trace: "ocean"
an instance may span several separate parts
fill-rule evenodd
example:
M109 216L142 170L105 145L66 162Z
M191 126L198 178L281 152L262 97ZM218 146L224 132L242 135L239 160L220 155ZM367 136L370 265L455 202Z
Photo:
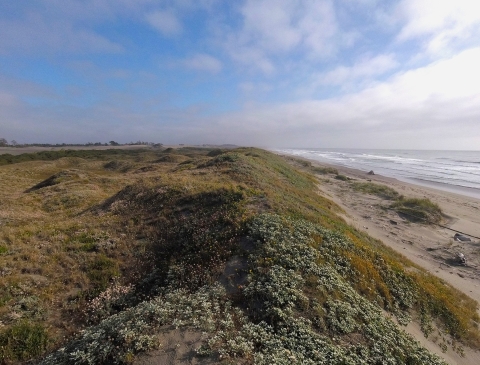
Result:
M378 174L419 185L429 186L434 188L480 199L480 151L450 151L418 150L342 149L278 149L274 152L298 156L335 165L359 169L367 172L371 170Z

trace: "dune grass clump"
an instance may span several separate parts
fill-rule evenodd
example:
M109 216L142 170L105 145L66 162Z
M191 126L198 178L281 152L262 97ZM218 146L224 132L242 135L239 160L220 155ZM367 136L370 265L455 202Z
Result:
M291 157L286 155L285 159L294 163L294 164L304 168L308 171L314 174L323 174L321 175L332 174L337 175L339 174L337 169L333 167L321 166L317 166L313 165L310 161L304 159Z
M412 222L429 223L437 223L441 222L443 215L441 208L437 204L426 198L422 199L418 198L407 198L400 194L394 189L382 184L377 184L369 182L365 183L361 182L353 182L351 185L354 190L364 193L375 195L383 199L391 200L395 201L390 206L390 208L396 211L396 212Z
M132 169L132 164L128 162L119 160L113 160L104 164L103 167L107 170L126 172Z
M292 164L297 167L301 167L309 169L310 168L312 168L312 163L306 159L293 157L289 155L284 155L281 157L288 161Z
M335 174L335 179L343 181L347 181L351 180L350 178L346 176L341 174L337 174L336 176Z
M207 153L207 156L211 157L215 157L222 154L226 152L225 150L219 149L212 149L211 151Z
M170 163L181 163L189 159L187 157L183 155L178 155L171 153L170 154L166 154L162 156L155 161L153 162L157 162L159 163L163 162Z
M407 219L415 222L430 223L437 223L441 222L443 214L441 209L437 204L433 202L428 199L410 198L403 198L399 199L391 205L391 209L392 208Z
M312 166L310 170L312 173L316 174L320 174L324 175L329 174L339 175L339 173L337 169L332 167L326 167Z
M395 200L400 198L400 194L396 190L385 185L377 184L369 182L365 183L361 182L353 182L352 185L353 189L364 193L378 196L384 199Z
M100 292L106 289L110 281L119 275L118 265L113 259L109 258L103 254L100 254L86 266L86 273L95 292Z
M0 333L0 360L8 359L20 361L30 360L44 353L50 341L50 339L46 329L42 325L23 320Z

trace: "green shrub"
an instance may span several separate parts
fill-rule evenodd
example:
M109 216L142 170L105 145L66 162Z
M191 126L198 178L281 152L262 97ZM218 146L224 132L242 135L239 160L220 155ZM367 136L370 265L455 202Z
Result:
M130 162L123 161L117 160L113 160L104 164L103 167L108 170L124 172L126 172L132 167Z
M46 350L49 340L47 332L45 328L39 324L33 324L26 321L23 321L12 326L0 334L0 357L3 363L8 360L28 360L39 356Z
M96 291L101 291L106 289L111 279L119 275L118 265L115 261L109 258L102 254L100 254L88 265L87 270L87 275L91 281Z
M215 157L220 155L224 153L226 151L224 151L220 149L215 149L211 150L211 151L207 153L207 156L211 157Z
M93 252L98 250L98 245L94 242L89 242L80 246L80 251L89 252Z
M222 154L217 156L214 161L218 163L230 162L231 163L237 161L239 158L238 154L232 153L228 153L226 154Z
M332 167L323 167L315 166L311 168L311 171L316 174L332 174L339 175L338 170Z
M81 243L87 244L88 243L92 243L96 242L96 238L88 233L82 232L77 238L77 240Z
M310 161L298 159L298 160L295 161L298 162L301 166L306 167L311 167L312 165Z
M8 248L6 246L2 245L0 245L0 254L3 254L8 252Z
M351 179L347 177L347 176L339 174L338 173L335 177L335 179L343 181L348 181Z
M183 155L172 154L168 154L163 156L162 156L153 162L158 163L163 163L161 162L170 163L179 163L184 161L188 159L189 158Z

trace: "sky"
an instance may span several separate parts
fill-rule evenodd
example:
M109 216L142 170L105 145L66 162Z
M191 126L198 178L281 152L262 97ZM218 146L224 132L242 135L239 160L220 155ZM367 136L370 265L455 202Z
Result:
M232 144L273 148L295 147L326 148L383 148L480 150L480 2L475 0L132 0L0 0L0 137L23 143L79 143L116 141L122 143L144 141L167 144Z

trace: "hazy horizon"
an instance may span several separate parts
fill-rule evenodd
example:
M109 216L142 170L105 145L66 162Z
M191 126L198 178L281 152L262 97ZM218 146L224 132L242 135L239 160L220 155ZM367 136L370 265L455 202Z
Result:
M166 144L232 144L270 148L357 148L437 150L479 150L480 91L480 4L472 0L407 0L303 1L245 0L232 3L218 0L63 0L37 0L0 3L0 137L23 143L65 143L150 141Z

